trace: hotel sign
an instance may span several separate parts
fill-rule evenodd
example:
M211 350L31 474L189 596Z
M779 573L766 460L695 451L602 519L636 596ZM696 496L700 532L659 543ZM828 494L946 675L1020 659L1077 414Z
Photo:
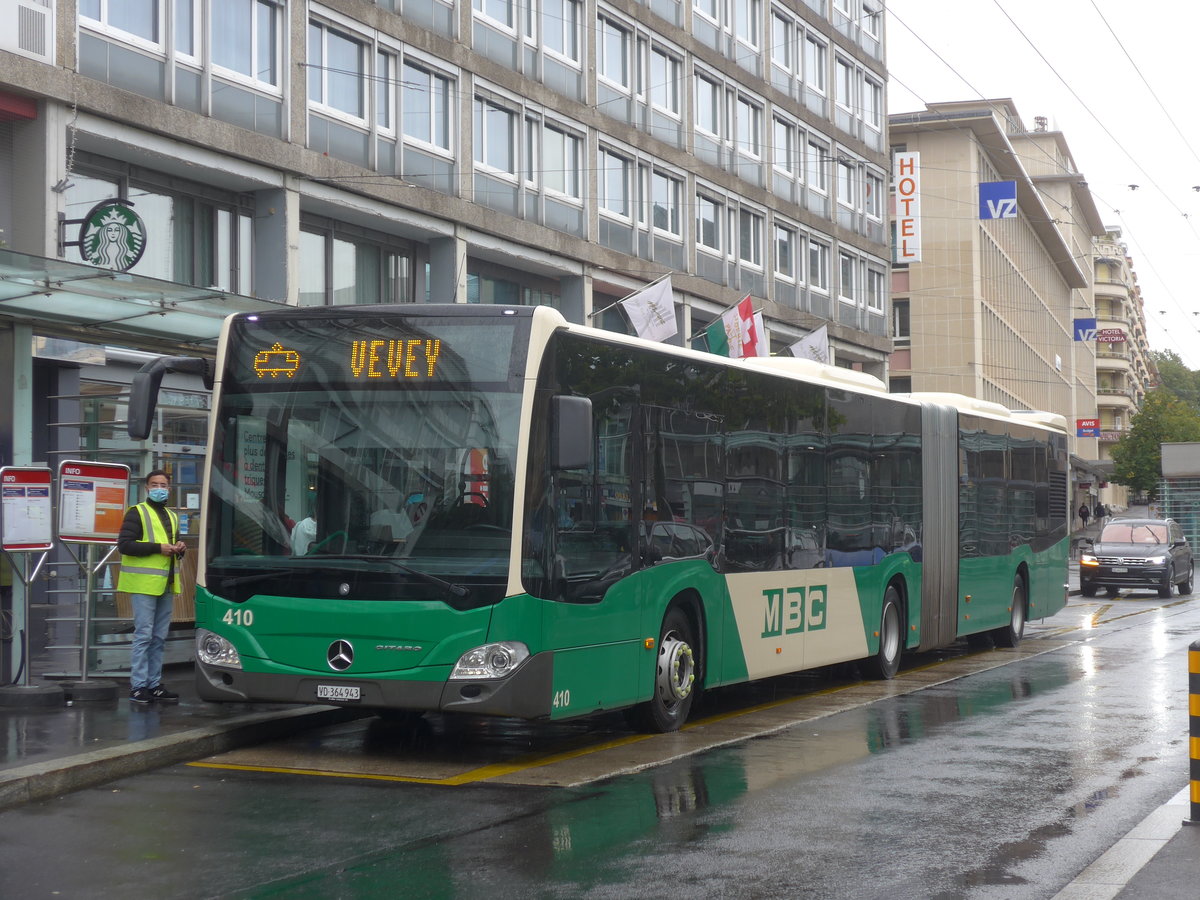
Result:
M919 152L899 152L894 155L894 179L896 228L892 262L899 263L920 262L921 256Z
M1119 343L1127 341L1126 333L1121 329L1099 329L1095 338L1098 343Z

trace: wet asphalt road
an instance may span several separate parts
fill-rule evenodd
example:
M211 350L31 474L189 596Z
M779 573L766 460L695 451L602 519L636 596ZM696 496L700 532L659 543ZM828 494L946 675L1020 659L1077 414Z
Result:
M0 814L0 897L406 897L519 898L598 897L1050 898L1102 852L1187 782L1187 647L1200 636L1200 602L1138 598L1080 602L1029 633L1071 642L1048 653L641 772L577 788L514 787L479 784L452 787L175 767Z

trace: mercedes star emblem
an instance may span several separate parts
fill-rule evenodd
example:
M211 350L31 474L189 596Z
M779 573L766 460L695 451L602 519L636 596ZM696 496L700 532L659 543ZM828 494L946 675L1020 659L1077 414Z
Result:
M350 667L353 661L354 650L351 644L345 640L337 640L329 645L327 652L327 661L330 667L337 671L344 671Z

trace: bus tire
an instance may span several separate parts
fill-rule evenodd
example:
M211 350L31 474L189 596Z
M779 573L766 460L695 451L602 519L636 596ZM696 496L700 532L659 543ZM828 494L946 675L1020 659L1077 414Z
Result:
M1026 620L1027 604L1027 593L1023 577L1018 574L1014 580L1010 609L1010 621L1008 625L994 630L992 634L994 644L999 647L1014 648L1019 644L1022 638Z
M694 635L692 623L680 607L676 606L667 611L663 621L657 646L653 695L650 700L627 710L627 720L636 730L652 733L666 733L678 730L686 721L698 691L697 677L700 670L700 650Z
M894 584L890 584L885 592L881 614L879 633L879 648L875 655L865 661L864 667L869 677L881 680L891 680L899 669L903 648L902 608L900 594Z

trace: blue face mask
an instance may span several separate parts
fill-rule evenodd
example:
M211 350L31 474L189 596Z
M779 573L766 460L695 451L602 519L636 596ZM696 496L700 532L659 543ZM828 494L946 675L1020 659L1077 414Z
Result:
M155 502L162 503L166 501L169 495L169 489L165 488L153 488L148 491L149 499Z

